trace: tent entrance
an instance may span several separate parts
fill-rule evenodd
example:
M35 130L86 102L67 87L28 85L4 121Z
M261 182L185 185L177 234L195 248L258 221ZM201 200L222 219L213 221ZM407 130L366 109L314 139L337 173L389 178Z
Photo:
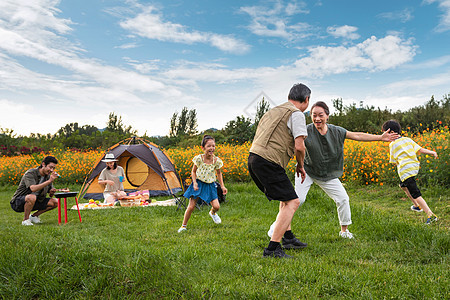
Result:
M139 159L135 157L131 157L127 160L126 164L125 175L126 173L127 180L130 185L137 188L141 186L146 180L149 174L149 167L143 162Z

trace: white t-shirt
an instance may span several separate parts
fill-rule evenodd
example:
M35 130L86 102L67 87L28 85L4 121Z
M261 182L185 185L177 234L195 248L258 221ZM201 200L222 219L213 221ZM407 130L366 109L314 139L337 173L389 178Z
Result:
M291 132L294 138L294 139L300 136L307 136L306 121L304 113L300 111L294 111L288 120L287 125Z
M106 168L103 169L99 176L98 180L110 180L114 182L114 185L111 185L107 184L106 183L104 192L109 192L109 193L118 191L119 190L123 191L124 190L123 183L120 181L119 176L125 177L124 170L121 166L117 166L117 170L115 174L114 174L109 170Z

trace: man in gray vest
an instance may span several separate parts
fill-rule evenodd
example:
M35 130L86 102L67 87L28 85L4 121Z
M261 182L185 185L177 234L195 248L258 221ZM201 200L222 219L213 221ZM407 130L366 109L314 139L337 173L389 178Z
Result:
M291 158L295 155L297 161L296 172L304 181L305 173L303 166L305 154L305 147L304 140L307 136L305 117L303 113L309 105L311 91L305 84L295 84L290 90L287 102L269 110L260 120L250 151L248 162L249 173L256 184L269 200L280 200L279 212L276 221L274 231L268 246L264 249L263 256L289 258L282 249L280 243L282 239L283 249L296 249L305 248L307 244L300 242L291 231L291 220L300 203L294 188L286 173L285 169Z

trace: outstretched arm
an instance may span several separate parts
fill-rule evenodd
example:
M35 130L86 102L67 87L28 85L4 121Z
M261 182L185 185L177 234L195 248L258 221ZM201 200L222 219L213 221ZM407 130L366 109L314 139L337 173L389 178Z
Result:
M437 153L434 151L423 148L422 148L418 150L419 153L424 154L433 155L436 160L438 157Z
M395 140L400 137L397 133L393 132L391 132L389 128L387 131L386 131L381 135L377 135L360 132L355 132L347 131L346 136L347 139L350 139L358 141L381 141L390 142Z

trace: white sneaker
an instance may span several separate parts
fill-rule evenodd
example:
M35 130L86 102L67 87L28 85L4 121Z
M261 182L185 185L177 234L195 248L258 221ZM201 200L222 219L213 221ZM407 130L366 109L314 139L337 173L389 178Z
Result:
M39 217L38 216L34 216L30 215L29 219L31 222L36 224L41 223L41 221Z
M30 219L26 219L28 220L22 221L22 225L28 226L33 225L33 224Z
M353 234L346 229L344 232L340 231L339 235L344 238L353 239Z
M182 228L181 226L178 230L178 233L180 233L187 230L187 228L182 226Z
M214 222L214 223L219 224L221 223L221 219L220 218L217 214L216 212L216 214L212 214L211 210L210 212L209 210L209 215L210 215Z
M270 227L267 233L267 235L271 238L273 234L275 225L275 222L273 222Z

